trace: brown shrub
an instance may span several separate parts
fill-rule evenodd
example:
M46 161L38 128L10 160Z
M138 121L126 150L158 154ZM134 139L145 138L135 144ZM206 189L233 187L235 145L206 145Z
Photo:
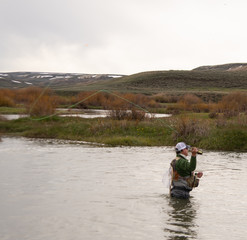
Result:
M13 100L6 96L3 96L0 92L0 107L14 107L15 105L13 101Z
M183 96L182 96L178 102L177 107L181 110L191 111L198 112L209 112L209 105L205 103L198 97L192 94L187 94Z
M225 127L227 125L227 121L225 117L221 116L219 116L216 121L215 125L218 127Z
M147 107L158 107L159 105L153 100L149 97L142 94L138 94L124 93L126 94L115 92L111 93L101 92L95 94L95 92L82 92L78 94L77 98L77 102L81 102L77 106L81 108L86 108L89 106L103 107L105 109L130 109L134 107L132 106L138 106L142 108Z
M149 100L149 102L147 104L148 107L155 108L159 108L160 107L160 103L159 105L154 99L153 99Z
M187 94L185 95L180 98L179 102L183 103L187 105L197 104L202 103L202 100L198 97L192 94Z
M36 100L32 103L28 104L26 108L27 108L27 110L31 117L32 116L45 116L49 115L54 114L56 106L57 106L57 101L56 103L55 99L50 96L41 96L40 98Z
M161 103L174 103L178 102L179 98L180 97L175 95L171 95L160 93L158 94L157 94L152 97L156 102Z
M235 118L232 120L232 124L234 124L245 127L247 126L247 118L246 114L239 114L237 118Z
M187 139L191 144L195 144L199 139L205 136L209 133L209 122L204 120L194 119L183 117L176 120L175 127L176 131L173 132L174 139L179 139L177 138L183 139Z
M231 93L223 97L221 101L217 104L218 111L221 112L226 112L226 114L230 114L229 113L234 115L237 114L233 112L243 112L247 111L247 94L242 92L233 92L235 93Z
M141 121L145 119L145 112L133 109L129 110L117 109L115 109L110 111L110 116L112 119L119 120L134 120Z
M209 118L213 119L218 118L218 113L216 112L211 112L208 114Z
M17 91L16 98L17 99L19 103L24 103L26 107L27 112L32 116L44 116L53 114L57 105L57 97L53 95L53 92L49 89L44 89L35 87L31 87L29 88L21 89Z
M9 89L0 89L0 106L9 107L13 107L15 106L14 97L14 91Z

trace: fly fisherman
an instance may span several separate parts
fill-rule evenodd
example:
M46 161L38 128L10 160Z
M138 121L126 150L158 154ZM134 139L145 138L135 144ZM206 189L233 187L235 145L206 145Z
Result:
M202 172L194 173L194 171L196 168L197 161L196 158L197 153L200 153L197 148L193 147L191 150L192 156L191 154L190 162L187 158L190 147L191 146L187 145L183 142L178 142L175 148L177 157L171 162L171 180L170 193L171 197L188 199L190 195L189 194L190 192L193 188L198 186L199 182L199 178L201 178L203 174Z

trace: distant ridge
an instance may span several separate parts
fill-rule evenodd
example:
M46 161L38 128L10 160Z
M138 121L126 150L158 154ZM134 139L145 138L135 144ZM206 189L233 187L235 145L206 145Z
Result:
M193 72L194 70L201 71L206 71L210 70L217 71L247 71L247 63L228 63L230 64L215 65L201 66L194 69L193 68Z
M10 72L0 73L0 88L25 88L31 86L44 87L48 87L56 91L66 92L69 94L73 94L73 92L86 91L96 91L106 89L110 91L142 93L147 94L161 93L178 94L192 92L197 94L202 93L213 94L225 94L232 91L247 91L247 63L232 63L228 64L203 66L190 70L149 71L130 75L114 74L94 74L72 73L60 73L38 72Z
M0 88L23 88L32 86L43 87L48 86L55 89L59 89L64 88L62 89L70 88L71 86L75 87L78 85L82 86L95 83L100 81L104 81L118 78L125 76L120 74L95 74L73 73L66 73L44 72L0 72Z

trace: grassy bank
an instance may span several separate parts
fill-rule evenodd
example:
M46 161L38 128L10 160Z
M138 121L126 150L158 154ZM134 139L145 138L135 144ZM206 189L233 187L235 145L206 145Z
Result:
M63 139L84 141L102 143L111 146L174 146L177 141L184 141L190 144L204 149L213 150L238 151L247 151L247 119L246 114L242 116L226 120L224 118L212 119L208 119L192 116L184 116L161 119L150 119L142 121L113 120L109 118L97 119L91 119L55 117L42 120L36 120L27 118L9 121L0 120L0 133L4 135L9 135L39 138L46 138Z
M15 107L16 108L10 107L0 107L0 114L24 114L26 113L26 109L25 108Z

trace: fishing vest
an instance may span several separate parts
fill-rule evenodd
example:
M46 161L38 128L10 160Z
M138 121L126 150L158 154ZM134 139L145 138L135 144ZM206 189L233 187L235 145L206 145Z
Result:
M184 180L186 181L188 186L191 188L198 187L199 183L199 180L194 173L195 172L191 172L191 175L189 176L184 177L180 176L176 169L176 163L178 159L179 161L180 157L176 157L170 164L172 169L172 181L179 181Z

